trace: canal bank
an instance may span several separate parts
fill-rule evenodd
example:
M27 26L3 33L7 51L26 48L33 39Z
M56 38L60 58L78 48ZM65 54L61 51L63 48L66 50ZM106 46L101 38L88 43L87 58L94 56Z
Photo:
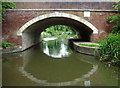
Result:
M8 47L4 49L2 48L1 47L0 52L2 52L2 54L13 53L17 53L22 52L22 48L20 47Z
M98 55L98 49L99 49L99 47L91 47L91 46L85 46L84 44L86 44L86 45L100 45L96 43L93 43L93 42L85 42L78 39L68 39L68 43L71 48L80 53L82 53L82 54L92 55L95 56ZM82 45L83 44L83 45Z
M91 55L95 56L97 52L97 55L98 54L97 50L98 51L99 48L97 47L93 47L80 45L81 44L87 44L94 45L98 45L100 44L89 42L85 42L78 40L80 39L74 39L72 38L67 40L68 44L71 48L72 49L73 49L78 52L81 53L89 55ZM4 54L4 53L8 54L6 53L16 53L23 52L22 47L18 47L17 46L13 47L8 47L4 49L1 48L0 51L1 52ZM34 46L30 47L31 48ZM46 37L45 39L47 39ZM95 54L95 52L96 52L96 53Z

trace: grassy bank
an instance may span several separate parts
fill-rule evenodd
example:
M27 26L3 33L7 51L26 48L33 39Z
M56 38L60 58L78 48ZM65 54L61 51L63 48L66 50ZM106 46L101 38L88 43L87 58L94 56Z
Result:
M81 43L78 45L84 46L95 47L100 47L100 45L88 44L81 44Z

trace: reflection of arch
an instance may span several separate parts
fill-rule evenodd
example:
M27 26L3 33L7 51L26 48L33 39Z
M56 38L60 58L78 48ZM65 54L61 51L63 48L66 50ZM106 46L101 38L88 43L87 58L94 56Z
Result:
M54 17L63 17L73 19L84 24L90 28L92 31L93 29L93 34L98 34L98 29L94 27L91 23L84 19L83 19L80 17L70 14L65 13L55 12L56 13L52 13L39 16L31 20L25 24L18 30L17 35L20 36L21 36L24 30L28 27L34 23L36 23L36 22L47 18Z
M40 50L40 52L38 51L40 54L36 57L37 60L34 60L34 58L33 59L30 59L31 56L31 52L34 52L32 55L35 56L37 55L36 52L34 52L34 49L36 51L36 49L38 49L38 47L34 47L34 48L28 50L23 53L23 66L19 67L19 69L18 69L20 71L21 74L27 78L36 83L35 83L42 84L46 86L67 86L68 85L69 86L69 85L74 85L80 82L84 82L86 79L93 75L97 70L98 69L98 65L97 65L94 62L89 59L94 57L93 57L87 55L87 56L85 56L82 54L82 55L80 55L80 59L79 56L77 56L78 58L74 58L74 56L70 57L74 59L77 59L77 62L82 61L81 63L84 63L84 62L89 64L85 64L85 66L87 67L86 65L90 64L90 69L87 70L87 71L86 71L81 75L81 71L80 74L78 74L79 73L78 70L82 70L82 68L80 69L81 66L79 67L80 63L77 65L77 63L73 65L70 64L71 63L71 61L74 61L71 59L71 60L68 60L69 58L60 58L65 60L60 60L60 59L58 60L56 59L56 60L52 60L52 58L44 54L43 52ZM59 74L59 71L62 73L63 73L63 75L66 75L67 76L67 74L69 74L69 71L66 71L68 69L70 70L71 69L72 72L71 73L71 75L68 76L67 79L69 76L73 76L73 78L69 80L66 80L66 81L57 81L58 82L54 81L54 82L49 82L49 75L51 76L51 75L50 75L51 73L55 73L57 71L57 73ZM45 75L45 80L44 77L42 79L41 76L38 76L36 75L36 72L37 72L38 74L40 73L41 75L42 73L44 74L44 73L46 73L46 72L49 73L48 78L47 80ZM72 67L74 66L74 68L76 68L78 76L74 76L74 73L76 73L76 71L73 71L70 66L72 66ZM34 69L34 68L40 67L39 71L36 71L36 72L30 69ZM60 62L66 63L65 64L56 64L56 60L57 60L57 62L61 63ZM54 74L52 76L53 79L54 77L56 78L56 76ZM63 71L62 68L64 67L65 68L67 69ZM42 70L40 70L40 69L44 69L43 73ZM42 61L42 66L40 62ZM49 68L51 66L51 68L52 70L50 70L50 68ZM78 70L77 70L76 66L78 67ZM67 74L64 74L64 71L65 71L65 73L67 73ZM61 75L61 77L65 77ZM47 64L46 66L43 65ZM41 47L39 47L39 50ZM40 59L43 59L43 60L40 60ZM33 63L33 61L36 61ZM63 67L60 66L62 65ZM86 59L85 61L84 59ZM38 61L39 59L40 61ZM66 62L68 62L67 64ZM55 65L53 65L55 63ZM37 65L38 63L39 65ZM51 65L53 65L52 67ZM47 69L49 69L49 71ZM59 71L57 71L59 69ZM53 72L52 70L54 70ZM41 58L44 57L44 58ZM86 58L83 58L86 57ZM44 68L41 68L44 67ZM55 68L52 68L55 67ZM59 61L61 61L59 62ZM36 63L36 62L38 62ZM45 63L43 64L43 63ZM51 71L49 72L49 71ZM34 53L35 53L35 54ZM38 58L38 59L37 58ZM64 61L64 62L63 61ZM49 64L48 63L49 63ZM59 65L59 66L58 65ZM67 66L66 65L67 65ZM30 67L29 67L30 66ZM58 66L58 67L57 67ZM66 66L66 67L65 66ZM31 68L32 67L32 68ZM59 68L60 67L60 68ZM67 67L67 68L66 68ZM60 69L61 68L61 69ZM45 72L44 72L45 71Z
M31 80L37 83L43 84L49 86L65 86L77 84L77 83L85 80L85 79L90 77L93 73L97 71L98 67L98 65L93 65L93 67L91 71L79 78L77 78L71 81L65 82L49 83L48 84L47 80L42 80L38 79L31 74L25 71L24 68L25 67L20 67L19 70L23 75L24 76L25 76Z
M43 30L53 25L65 25L70 27L75 30L76 30L77 33L80 40L81 39L83 41L90 41L91 39L91 35L94 34L98 34L98 30L89 22L84 19L81 18L77 16L70 14L58 12L54 12L54 13L47 14L39 16L31 20L25 24L18 30L17 35L18 36L22 36L22 50L24 50L40 42L40 35Z

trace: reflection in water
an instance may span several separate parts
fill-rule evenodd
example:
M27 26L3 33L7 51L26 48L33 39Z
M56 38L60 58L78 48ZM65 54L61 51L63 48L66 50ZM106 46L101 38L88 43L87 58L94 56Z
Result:
M69 86L102 86L114 86L118 85L117 73L115 72L115 68L112 69L112 67L110 68L106 67L97 60L95 60L93 56L84 55L79 53L74 52L69 48L65 42L66 40L65 41L59 38L54 38L50 39L48 38L39 45L34 46L34 47L27 50L21 53L15 54L9 54L3 55L3 68L2 66L3 72L3 85L6 86ZM54 59L56 58L62 58L60 59Z
M49 56L56 58L60 58L69 56L70 54L70 52L68 50L68 46L66 45L65 44L62 40L60 44L60 42L59 39L58 41L56 37L52 37L52 39L50 38L46 38L42 39L44 40L44 45L45 45L43 49L43 52ZM50 46L47 45L51 43L52 42L52 45L48 45ZM52 41L53 39L55 41ZM54 52L49 52L52 51ZM59 44L59 45L58 46L58 44ZM51 49L51 47L52 47L52 48ZM57 48L57 49L56 50L56 48ZM59 49L58 50L58 48L59 48ZM57 52L56 53L56 51L57 51Z
M61 86L74 85L80 82L85 81L85 79L90 77L93 73L97 71L98 67L97 65L91 65L91 63L81 62L76 56L76 58L74 61L73 58L75 56L68 57L69 55L73 53L69 47L62 41L64 40L60 40L56 38L51 37L53 38L42 39L45 40L42 45L43 53L47 54L46 55L42 54L42 51L41 54L37 54L36 52L40 53L39 49L37 52L36 49L32 49L33 54L36 54L33 56L43 57L45 57L38 60L37 61L36 63L34 60L36 58L27 57L29 58L29 60L25 66L19 68L19 70L22 74L24 76L33 81L37 83L42 84L49 86ZM65 59L58 60L56 59L48 59L53 57L54 58L67 58ZM43 67L39 69L39 71L35 69L31 69L34 67L34 68L38 68L38 62L39 64L39 67ZM82 69L84 66L85 70ZM25 54L25 58L27 58L26 56ZM39 62L44 62L41 63ZM28 52L27 55L28 56ZM47 59L47 63L46 61ZM47 55L49 56L46 56ZM24 62L25 64L25 61Z
M23 75L24 76L25 76L31 80L37 83L46 84L44 85L51 86L63 86L72 85L76 84L81 81L83 81L86 83L83 84L86 86L90 86L90 81L84 81L85 80L85 78L89 78L98 68L97 64L96 67L94 64L93 67L91 71L79 78L77 78L72 81L63 82L51 83L47 82L47 80L42 80L38 79L31 74L26 72L23 67L19 68L19 70Z
M43 52L48 55L49 55L49 49L47 44L46 42L46 46Z
M52 37L48 38L43 38L44 41L55 40L58 38L56 37Z
M90 80L86 81L84 81L84 85L86 86L90 86Z

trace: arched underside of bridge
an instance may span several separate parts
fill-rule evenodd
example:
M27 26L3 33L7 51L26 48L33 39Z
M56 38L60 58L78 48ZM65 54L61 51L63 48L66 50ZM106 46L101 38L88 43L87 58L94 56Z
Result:
M54 13L53 13L42 15L31 20L24 25L18 30L17 34L18 36L22 36L22 50L24 50L40 42L40 36L42 31L51 26L56 25L65 25L70 27L77 32L78 36L78 38L82 40L83 41L91 41L91 38L92 34L98 34L98 31L92 24L85 20L77 16L70 14L56 12Z

